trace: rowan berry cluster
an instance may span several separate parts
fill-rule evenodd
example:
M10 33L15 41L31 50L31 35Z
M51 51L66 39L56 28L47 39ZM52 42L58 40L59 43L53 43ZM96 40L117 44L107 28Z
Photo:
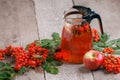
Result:
M31 43L33 44L29 45L28 50L28 54L29 58L28 65L33 66L31 67L35 67L41 65L42 62L44 62L44 59L45 61L48 55L48 50L39 46L36 45L36 43ZM34 65L34 63L35 63L35 64Z
M101 39L100 38L98 31L94 28L93 27L92 32L93 39L96 43L97 42Z
M68 61L68 60L70 56L70 55L63 51L59 51L61 52L56 52L55 55L55 60L59 60Z
M115 74L120 73L120 57L116 57L111 54L108 54L108 55L104 57L103 66L107 72L114 72Z
M85 25L80 26L82 25L76 25L72 26L72 30L73 34L77 34L80 35L82 33L90 30L90 28L89 24L83 24Z
M31 43L28 47L28 51L24 49L22 48L24 47L17 47L9 46L5 48L7 49L1 50L0 51L0 60L3 60L5 58L2 56L6 55L10 56L14 58L15 58L15 62L14 69L17 71L19 71L23 66L32 67L34 68L42 64L42 62L46 59L48 54L48 50L39 46L36 45L36 43Z
M3 54L4 56L4 52L1 48L0 50L0 60L3 60L4 59Z
M108 47L103 49L103 53L113 53L114 51L112 48Z

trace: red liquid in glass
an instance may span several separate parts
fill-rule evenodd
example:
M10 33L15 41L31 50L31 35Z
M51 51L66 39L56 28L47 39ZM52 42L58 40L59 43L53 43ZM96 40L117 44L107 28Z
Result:
M61 47L62 51L65 51L68 55L69 53L69 59L65 62L72 63L82 63L84 54L92 48L92 35L91 30L89 24L86 24L82 26L76 25L71 26L67 27L69 26L64 26L63 29L62 36L62 40ZM80 27L82 28L80 31Z

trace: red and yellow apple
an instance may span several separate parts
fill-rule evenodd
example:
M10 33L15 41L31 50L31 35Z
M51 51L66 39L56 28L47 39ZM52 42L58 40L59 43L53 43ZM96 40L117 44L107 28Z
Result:
M101 52L95 50L91 50L87 52L86 52L83 58L83 62L87 69L88 68L90 70L96 70L97 69L102 65L104 57L103 56Z

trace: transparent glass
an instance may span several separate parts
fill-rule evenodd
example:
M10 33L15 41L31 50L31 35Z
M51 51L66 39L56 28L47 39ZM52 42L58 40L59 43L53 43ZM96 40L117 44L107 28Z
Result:
M83 57L85 53L91 49L92 49L92 35L90 25L87 21L84 20L86 19L76 18L67 18L65 21L65 23L63 27L62 34L61 46L61 50L64 51L69 55L70 55L68 60L64 61L66 62L71 63L82 63L83 61Z

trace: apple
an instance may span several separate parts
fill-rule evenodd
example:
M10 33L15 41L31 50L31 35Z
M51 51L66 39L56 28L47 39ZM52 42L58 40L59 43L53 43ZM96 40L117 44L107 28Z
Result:
M91 70L96 70L97 69L102 65L104 57L103 58L102 52L100 52L95 50L91 50L87 52L86 52L84 56L83 57L83 62L86 67L87 68Z

